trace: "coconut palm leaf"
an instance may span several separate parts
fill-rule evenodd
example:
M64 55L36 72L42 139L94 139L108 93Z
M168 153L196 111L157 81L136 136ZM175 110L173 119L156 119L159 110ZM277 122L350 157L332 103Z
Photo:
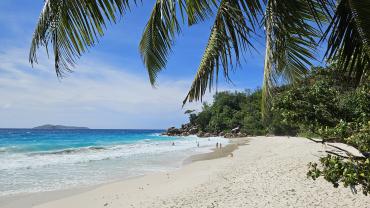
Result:
M263 85L262 90L262 108L265 115L269 107L269 103L272 91L276 85L282 82L295 82L304 76L309 69L311 61L315 59L315 51L318 44L316 40L320 35L319 27L314 27L314 22L322 23L325 19L325 14L320 8L321 2L317 1L297 0L287 0L281 1L271 0L267 2L264 23L266 30L266 48Z
M37 63L37 53L40 46L44 46L47 50L49 44L52 44L54 55L55 69L58 77L62 76L64 71L70 71L74 65L76 60L90 47L95 45L99 37L103 35L107 22L116 22L118 16L123 15L126 10L130 8L130 2L136 4L136 0L128 1L130 0L46 0L33 36L29 57L31 64Z
M147 24L140 43L140 50L143 61L148 71L149 78L152 85L154 86L157 75L157 73L165 67L167 62L167 57L172 45L175 34L180 32L180 26L177 17L176 8L177 10L177 0L157 0L153 9L149 20Z
M187 20L189 25L191 25L204 20L212 13L212 5L215 5L215 0L157 0L155 4L141 39L139 48L144 63L147 69L151 84L154 85L156 80L157 74L166 67L167 59L176 35L181 31L177 10L180 10L183 21L185 20L185 12L187 15Z
M186 13L186 14L188 18L188 25L192 25L201 22L210 17L213 13L213 9L217 7L217 4L218 0L180 0L179 3L183 19L185 19L184 16L186 16L182 13Z
M350 7L352 11L353 17L356 23L357 29L360 36L365 45L368 55L370 55L370 15L369 17L370 11L370 1L349 1Z
M337 63L337 68L345 78L355 86L357 85L368 76L370 69L369 43L368 39L369 35L369 26L366 26L370 20L369 15L364 15L369 7L369 2L365 1L357 1L341 0L334 9L334 16L324 36L324 37L328 39L328 47L325 56L329 61ZM363 9L358 8L363 6Z
M195 78L188 93L183 103L190 102L197 100L201 100L208 87L211 89L214 83L214 79L218 79L219 70L222 66L224 76L228 79L229 70L239 63L240 57L244 51L253 46L249 39L251 33L256 24L258 16L262 14L262 6L258 0L246 1L222 0L219 6L207 45Z
M316 43L325 19L331 19L324 36L328 41L328 47L325 55L329 61L337 60L339 69L355 83L360 83L364 76L368 76L370 65L370 16L370 1L335 0L156 0L151 16L144 31L140 44L140 51L149 75L150 81L154 86L157 75L166 65L168 56L176 36L181 30L181 26L186 23L190 26L204 20L212 15L215 9L217 11L208 42L192 86L184 101L201 100L207 89L211 90L221 69L224 76L229 80L229 72L239 66L240 59L245 51L254 47L250 41L251 35L256 32L258 27L264 26L266 31L266 50L263 87L263 109L268 109L268 101L274 87L282 82L293 82L302 77L309 68L315 56ZM129 9L131 4L136 4L136 0L46 0L34 33L31 46L29 59L32 64L37 63L37 54L40 47L45 47L48 52L48 44L52 45L56 72L59 77L66 71L70 71L78 58L98 41L99 37L103 35L107 23L113 23Z

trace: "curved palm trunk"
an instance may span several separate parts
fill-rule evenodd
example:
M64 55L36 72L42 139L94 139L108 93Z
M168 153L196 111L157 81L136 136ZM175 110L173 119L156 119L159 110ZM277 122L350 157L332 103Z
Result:
M269 23L265 24L266 29L265 34L266 32L266 45L264 65L263 85L262 86L262 107L261 105L262 113L263 117L267 115L270 104L269 103L270 90L269 86L271 86L272 62L272 55L271 51L272 43L272 28L271 24L269 24L272 22L271 15L269 15L267 20Z

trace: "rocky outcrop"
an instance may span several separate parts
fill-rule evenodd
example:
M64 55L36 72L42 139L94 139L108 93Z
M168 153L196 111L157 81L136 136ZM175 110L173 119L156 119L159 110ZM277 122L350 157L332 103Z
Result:
M195 135L199 137L214 137L219 136L227 138L231 138L244 137L248 136L247 134L240 132L240 127L237 127L233 129L229 132L227 133L223 131L219 132L204 132L200 130L197 126L194 126L188 123L189 124L184 124L179 128L172 127L167 130L167 131L163 133L163 135L174 136L184 136Z
M195 135L199 133L198 127L194 126L193 126L190 124L184 124L180 127L182 128L177 128L173 127L169 128L166 132L163 133L163 135L174 136L184 136Z
M169 136L173 136L178 135L182 132L180 130L174 127L170 127L165 134Z
M188 133L193 135L197 133L198 132L198 128L196 127L191 127L188 132Z

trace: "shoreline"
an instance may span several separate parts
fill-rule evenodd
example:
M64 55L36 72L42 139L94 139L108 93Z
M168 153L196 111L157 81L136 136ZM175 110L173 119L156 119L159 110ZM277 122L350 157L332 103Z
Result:
M214 148L210 149L213 151L206 153L202 153L193 155L187 158L183 161L183 165L185 165L193 163L198 161L211 160L229 156L232 153L239 148L239 146L247 145L248 141L248 137L242 137L240 138L229 138L229 144L228 144L221 149Z
M165 208L182 207L267 207L321 207L325 208L344 207L351 207L366 208L370 202L370 198L361 194L353 195L349 189L342 186L335 188L328 182L320 178L315 181L306 177L307 163L318 160L319 156L325 154L323 145L315 143L305 138L293 137L263 137L248 137L248 145L241 145L234 149L233 157L223 157L211 160L207 159L210 155L197 156L205 159L200 161L195 157L190 161L195 161L177 170L150 174L140 177L106 184L84 192L74 194L34 206L36 208L63 208L67 207L74 208L87 207L92 208L151 207L161 207ZM33 207L29 204L18 204L21 208Z
M152 173L135 176L119 179L101 184L84 186L83 187L79 186L65 189L49 191L38 192L32 193L23 193L7 196L0 197L0 208L15 208L28 206L31 207L72 196L96 189L100 187L119 182L125 181L132 180L154 174L164 173L162 172L152 172ZM247 138L234 138L229 140L231 142L221 149L211 148L210 152L204 153L198 153L190 156L184 159L181 166L178 170L182 169L183 167L195 162L205 160L210 160L219 158L226 157L231 153L237 149L239 145L243 145L247 142ZM171 171L165 171L168 172L173 172Z

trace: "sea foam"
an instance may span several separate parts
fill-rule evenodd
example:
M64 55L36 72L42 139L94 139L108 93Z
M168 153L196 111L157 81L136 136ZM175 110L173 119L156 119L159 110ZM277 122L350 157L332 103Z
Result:
M161 136L159 132L119 133L113 131L100 134L94 133L94 137L90 138L87 134L73 133L73 137L64 138L58 132L38 134L34 132L18 134L23 136L13 144L8 144L12 139L5 140L0 138L0 143L7 144L0 148L0 196L21 193L46 191L92 185L144 174L151 172L172 170L181 167L183 160L191 155L204 152L208 152L214 147L216 142L227 143L227 139L217 137L205 138L199 138L195 136L175 137ZM53 135L55 141L45 140ZM200 147L196 147L199 141Z

